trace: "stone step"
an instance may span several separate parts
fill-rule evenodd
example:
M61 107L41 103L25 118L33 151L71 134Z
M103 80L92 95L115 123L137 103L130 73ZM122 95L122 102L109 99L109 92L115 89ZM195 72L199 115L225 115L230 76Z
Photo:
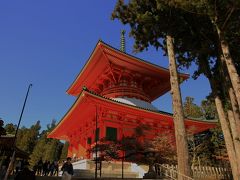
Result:
M36 176L36 179L34 180L62 180L62 178L60 175L59 177L53 176ZM75 177L73 176L71 180L93 180L96 178L92 177L94 178L90 177ZM119 180L119 178L101 178L101 180ZM124 180L142 180L142 178L124 178ZM10 180L14 180L14 178L15 177L11 176L7 179ZM168 178L160 178L158 179L164 180L168 180Z
M62 180L62 178L60 177L42 176L38 176L37 175L36 180ZM71 180L89 180L93 179L92 180L96 178L89 178L91 177L87 178L79 177L75 177L73 176ZM119 178L101 178L101 180L119 180ZM139 178L123 178L126 180L142 180Z
M86 178L94 178L95 176L95 171L93 170L86 170L78 169L76 170L75 168L74 172L74 176ZM103 170L101 173L101 177L116 178L121 178L122 176L122 172L120 171L111 171ZM124 177L127 178L134 178L138 177L138 173L132 172L124 172ZM99 177L100 173L98 170L98 175Z

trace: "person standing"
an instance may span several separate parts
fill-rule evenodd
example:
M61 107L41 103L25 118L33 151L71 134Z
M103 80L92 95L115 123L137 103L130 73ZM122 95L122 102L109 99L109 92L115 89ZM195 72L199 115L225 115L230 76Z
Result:
M50 176L53 176L54 174L55 166L53 161L50 165L49 172L50 170Z
M37 164L37 175L40 175L41 177L43 168L43 163L42 159L40 159Z
M71 178L73 174L73 167L71 162L71 158L69 156L67 159L67 162L64 163L61 169L63 171L62 180L71 180Z
M4 122L0 117L0 136L5 135L6 135L6 130L2 127L4 126Z
M16 167L15 165L16 174L21 170L22 164L21 165L22 161L21 160L17 160L19 161L16 161Z
M43 165L43 174L42 172L43 176L47 176L48 174L48 161L45 161Z
M54 176L58 176L59 174L59 165L58 161L54 161Z

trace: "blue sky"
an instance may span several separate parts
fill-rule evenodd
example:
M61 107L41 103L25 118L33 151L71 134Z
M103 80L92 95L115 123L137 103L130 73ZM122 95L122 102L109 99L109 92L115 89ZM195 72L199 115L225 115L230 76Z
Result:
M80 71L90 55L98 40L100 39L114 47L120 48L120 32L123 28L127 31L126 38L126 52L164 67L168 67L168 62L161 52L151 48L147 51L136 54L132 53L134 40L128 37L129 27L123 25L117 20L112 21L110 17L116 1L108 0L101 1L95 0L89 0L85 1L73 0L69 1L63 0L44 0L38 1L26 0L16 1L0 1L0 91L0 117L7 123L12 123L17 124L27 89L29 83L33 84L22 120L21 126L23 125L28 127L40 119L43 128L50 123L52 119L60 120L62 116L66 113L76 98L65 94L67 89ZM190 79L181 85L183 99L187 96L194 97L197 104L209 94L210 89L207 81L204 77L200 77L197 81ZM172 113L171 98L168 92L153 103L158 109ZM194 68L183 71L192 75Z

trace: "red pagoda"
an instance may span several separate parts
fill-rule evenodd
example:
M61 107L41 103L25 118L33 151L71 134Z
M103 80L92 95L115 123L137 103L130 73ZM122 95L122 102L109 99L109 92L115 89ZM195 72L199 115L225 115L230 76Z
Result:
M171 130L174 132L174 127L172 114L160 111L150 103L167 92L171 89L170 82L170 77L169 70L130 55L120 50L116 49L101 41L99 41L87 62L75 80L66 92L77 97L76 101L48 137L68 141L70 145L68 151L68 156L88 158L86 150L95 142L95 136L99 139L104 138L113 140L116 139L120 140L123 137L131 136L136 128L139 124L148 125L150 128L147 138L153 138L160 133ZM186 118L185 125L187 129L192 128L195 134L206 130L215 127L215 122L195 120ZM189 75L181 73L179 75L181 82L188 79Z

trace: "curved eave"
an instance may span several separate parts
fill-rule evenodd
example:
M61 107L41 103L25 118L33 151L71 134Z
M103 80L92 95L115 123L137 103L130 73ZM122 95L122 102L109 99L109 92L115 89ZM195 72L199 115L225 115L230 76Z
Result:
M101 42L106 48L111 49L111 50L124 56L129 59L131 59L135 61L139 61L143 63L147 66L149 66L155 69L160 70L164 72L169 73L169 69L162 67L150 62L140 58L134 56L125 52L123 52L116 48L102 41ZM184 80L188 79L190 75L185 73L178 73Z
M59 135L61 134L60 132L64 129L67 124L65 122L70 118L68 118L75 109L78 104L81 103L82 99L87 95L90 97L92 97L101 101L102 102L112 103L113 104L118 105L118 107L125 107L129 109L130 110L135 111L136 114L138 110L138 114L142 112L142 113L146 114L146 113L154 115L155 118L159 117L161 114L161 116L165 116L169 118L172 118L173 114L161 111L157 111L135 106L128 104L123 103L116 100L111 99L106 97L101 96L93 92L86 89L85 89L81 91L81 93L69 110L64 116L54 129L48 134L48 138L55 138L64 140L68 140L68 138L65 134ZM212 121L206 120L204 120L187 118L184 120L189 123L191 122L199 124L207 124L210 126L215 126L217 122L218 121L210 120Z
M120 55L122 57L121 60L123 59L127 59L133 61L131 62L143 63L143 66L149 67L149 69L153 69L156 71L160 71L166 74L169 74L169 70L168 69L149 62L139 58L133 56L129 54L123 52L111 46L100 40L96 45L92 53L82 69L73 82L67 90L67 94L75 96L79 95L79 89L82 89L83 86L85 86L85 84L80 83L87 78L82 76L85 73L92 62L94 58L94 56L98 53L103 53L107 50L108 50L113 53ZM189 74L181 73L179 73L179 76L184 80L188 79L189 78ZM169 91L169 87L168 89L161 93L161 95ZM158 97L152 97L153 100L157 98Z
M74 110L77 105L81 100L83 97L81 92L81 95L79 96L78 97L70 108L65 114L63 117L52 131L50 132L49 133L47 137L50 138L55 138L63 140L68 140L68 138L65 134L65 137L64 135L61 137L56 137L55 134L64 123L68 117Z
M74 93L74 91L73 91L75 87L76 87L81 76L87 68L87 67L90 63L92 58L95 54L98 49L99 45L101 44L101 40L99 40L91 54L89 58L86 62L79 74L78 74L73 82L67 90L67 92L66 90L67 94L75 96L79 95L77 94L79 93Z
M166 112L158 110L159 111L157 111L150 109L145 108L136 106L129 104L124 103L116 100L105 97L88 90L83 90L85 91L99 99L105 100L113 103L120 104L123 106L127 106L126 107L135 109L146 112L150 113L165 115L173 117L173 114L171 113ZM187 117L184 119L192 122L200 122L212 124L215 124L219 121L217 120L210 120L190 118Z

